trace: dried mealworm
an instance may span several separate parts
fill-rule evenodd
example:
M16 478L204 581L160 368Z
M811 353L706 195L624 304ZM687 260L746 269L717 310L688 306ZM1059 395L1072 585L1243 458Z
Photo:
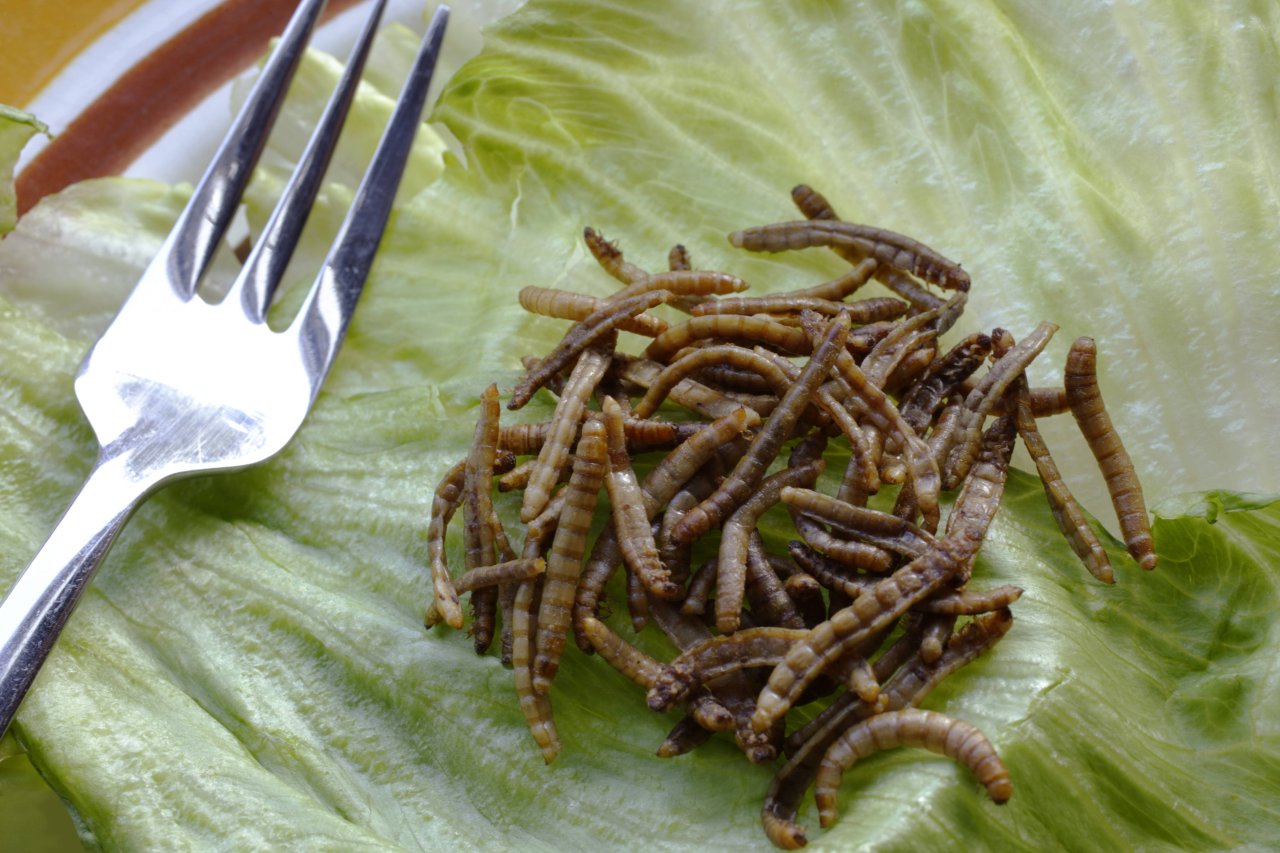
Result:
M790 488L780 492L780 500L798 512L830 524L841 533L878 547L914 559L934 543L934 537L916 525L890 514L851 504L810 489Z
M552 424L538 456L538 466L531 474L525 490L519 519L526 524L540 513L550 498L550 493L567 459L590 395L608 367L612 341L603 341L599 347L592 347L582 353L572 371L563 396L559 400L551 420Z
M836 793L844 772L860 759L880 750L901 746L922 747L947 756L965 764L985 787L991 799L998 804L1006 802L1013 792L1008 772L988 739L975 726L936 712L912 708L907 708L872 717L852 727L829 749L818 770L815 783L815 796L818 802L820 821L825 828L837 817Z
M847 567L879 573L887 572L893 566L893 557L881 548L871 545L834 536L817 522L792 510L793 523L807 545L816 551Z
M814 579L823 587L834 592L840 592L852 601L861 595L867 594L882 578L872 576L851 574L838 559L828 557L816 549L803 543L792 541L788 547L792 558Z
M920 642L919 655L925 663L933 664L940 659L953 632L956 620L956 615L944 613L929 613L922 622L923 630Z
M988 613L980 614L966 624L950 638L941 658L932 663L925 662L918 652L901 663L900 668L882 685L882 694L887 698L887 707L892 710L920 703L942 679L975 659L999 641L1012 628L1013 616L1007 608Z
M943 467L944 487L955 488L968 472L981 437L981 427L984 419L1009 386L1044 348L1059 326L1044 321L1033 332L1002 355L974 390L967 395L957 423L954 444Z
M857 264L848 272L832 280L810 287L789 291L790 295L800 297L808 297L838 301L843 300L861 288L872 276L878 265L874 259L865 259Z
M1067 357L1064 382L1071 411L1104 477L1128 551L1144 570L1153 570L1158 562L1154 547L1142 490L1132 462L1106 410L1097 381L1096 366L1096 344L1092 338L1080 337L1072 344Z
M672 271L691 269L691 262L687 248L681 244L677 244L668 252L668 269Z
M629 284L647 277L648 273L642 269L626 261L617 244L606 240L601 234L590 227L586 227L583 232L584 240L590 252L602 268L613 277L624 284Z
M545 571L545 561L540 558L520 558L484 566L476 567L465 572L454 581L455 589L461 594L482 588L517 582L537 577Z
M662 669L662 664L645 654L618 635L601 622L593 617L586 617L582 624L582 630L594 648L604 660L630 680L647 690L653 687Z
M584 425L578 445L573 474L566 489L567 497L549 553L538 615L536 652L533 667L534 689L545 696L557 670L565 642L588 533L598 494L605 474L607 455L603 425L597 420L590 420Z
M665 290L670 292L673 297L682 296L705 296L740 292L748 288L748 284L740 278L726 273L700 270L677 270L661 273L651 274L640 280L630 284L612 297L610 301L620 301L642 293Z
M1003 493L1016 434L1011 418L1005 416L996 420L983 436L979 454L960 490L947 521L946 538L958 541L968 550L961 570L961 576L967 578L969 568L997 510Z
M433 597L424 617L425 627L431 627L442 618L455 630L463 626L464 620L457 593L450 576L446 560L444 539L448 524L457 507L462 494L465 477L466 458L450 468L439 484L434 494L427 538L428 559L432 577Z
M752 726L759 732L767 731L782 717L804 690L831 663L896 621L901 614L932 592L953 575L969 558L969 550L944 537L928 551L877 584L869 594L860 596L850 605L810 631L772 672L758 699Z
M519 290L518 299L521 306L532 313L553 318L581 321L602 308L605 301L589 295L552 288L528 286ZM619 322L617 329L649 337L655 337L667 329L667 323L661 319L647 314L639 314Z
M606 397L603 404L604 420L607 435L609 468L606 480L607 490L613 510L612 516L625 564L639 577L645 587L659 597L671 599L679 595L680 589L670 580L670 573L661 563L650 525L642 493L626 449L621 409L612 397Z
M828 201L822 194L805 184L798 184L791 191L791 197L798 210L808 219L825 220L836 220L840 218Z
M790 597L801 616L805 627L811 628L825 620L825 606L822 595L822 585L807 572L794 572L783 583L784 592Z
M721 363L708 363L698 369L696 377L698 381L720 390L757 394L771 393L773 389L765 377L753 371ZM704 351L710 347L702 347L695 351Z
M697 341L709 338L767 346L772 349L798 355L808 354L811 350L808 338L801 329L783 325L769 318L746 315L709 315L691 318L686 322L673 326L649 344L644 353L646 358L663 363L667 362L674 354Z
M626 589L626 599L630 618L634 632L639 633L648 623L649 619L648 594L643 582L634 571L625 571ZM680 590L677 586L677 595Z
M946 289L967 291L970 284L969 275L957 264L916 240L886 229L834 220L801 220L746 229L732 233L728 238L733 246L754 251L778 252L820 246L824 246L857 252L898 270L909 273Z
M830 322L822 340L816 343L811 357L794 385L788 389L777 407L755 436L747 452L713 494L687 514L672 531L673 540L690 542L720 521L752 492L760 482L768 465L792 431L806 403L828 372L838 353L848 354L842 349L849 326L848 315L841 314Z
M900 409L903 418L919 436L923 436L937 409L954 388L977 369L985 359L991 348L990 338L982 333L974 333L960 341L945 355L934 363L927 372L902 399Z
M663 711L687 697L696 685L745 668L773 666L798 642L804 639L808 632L804 629L769 627L756 627L742 629L734 634L714 637L686 651L661 669L648 693L647 700L649 707L657 711Z
M962 306L967 298L967 294L959 293L945 306L922 312L904 320L893 330L878 342L859 365L870 382L883 389L887 379L904 357L935 338L938 333L932 326L946 308L956 303Z
M535 365L516 386L508 403L508 409L517 409L526 404L543 382L563 369L594 343L614 334L618 325L626 319L664 302L671 298L671 292L659 290L644 293L625 299L608 301L586 318L574 324L552 351Z
M827 316L833 316L847 310L853 323L861 324L896 319L906 313L910 306L903 301L889 297L877 297L847 302L783 293L758 297L741 297L704 301L689 311L694 317L722 314L744 315L763 314L788 314L808 310Z
M709 740L715 732L704 727L690 714L685 714L670 731L656 752L657 756L665 758L675 757L691 751Z
M925 311L937 308L944 304L943 300L930 292L915 280L901 271L889 266L881 265L875 273L875 278L887 288L910 303L914 310Z
M764 378L769 385L769 390L780 397L790 385L788 378L773 361L751 350L731 344L725 344L696 349L663 368L650 385L644 397L635 407L634 414L636 418L647 418L653 415L671 390L687 377L708 365L726 365L751 371Z
M715 612L717 629L722 633L731 633L737 630L745 591L749 543L761 515L778 502L781 489L785 486L811 485L821 473L823 466L821 459L798 468L786 468L763 479L746 500L742 502L724 523L718 555Z
M915 609L927 613L957 615L974 615L1005 608L1020 598L1023 591L1020 587L1012 585L1003 585L987 590L975 590L967 589L936 593L918 604Z
M1065 483L1036 424L1025 377L1019 377L1011 387L1011 392L1005 401L1011 401L1018 432L1037 469L1052 513L1059 528L1074 552L1094 577L1105 583L1114 583L1114 573L1107 555L1079 505Z
M549 698L534 691L531 666L532 660L532 649L536 621L538 581L529 580L520 583L515 594L513 606L513 643L512 660L516 689L520 708L536 744L540 747L544 760L548 764L553 762L561 746L553 720Z
M494 465L500 428L499 421L501 408L496 384L490 384L481 395L480 415L476 424L472 445L465 464L463 494L465 559L468 570L494 563L494 541L492 491ZM472 635L476 653L483 653L488 649L494 636L498 591L488 587L475 590L470 599L473 614Z
M668 450L682 442L705 424L694 422L676 422L638 419L633 416L628 416L623 420L628 452L639 453L654 450ZM520 455L534 455L540 451L553 425L551 420L502 427L499 439L499 450Z
M694 572L686 589L686 593L681 605L681 612L686 615L693 616L700 616L705 613L717 576L717 567L714 560L709 560L700 565Z

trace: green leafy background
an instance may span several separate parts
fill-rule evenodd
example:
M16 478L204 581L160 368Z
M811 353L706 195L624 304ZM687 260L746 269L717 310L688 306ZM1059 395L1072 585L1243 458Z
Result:
M1103 388L1158 510L1159 570L1143 575L1116 549L1117 586L1093 583L1057 535L1037 482L1015 475L977 572L983 584L1020 583L1014 631L994 652L948 682L927 703L982 726L1010 765L1016 795L999 809L951 762L905 749L867 760L845 776L840 823L820 833L811 803L802 812L817 848L1223 848L1272 843L1280 834L1277 581L1279 460L1269 449L1280 335L1276 296L1280 102L1277 10L1269 3L1082 2L1048 12L1042 4L977 2L530 3L489 30L484 51L453 76L434 113L455 148L425 132L361 311L315 414L285 454L259 470L172 487L140 510L105 564L14 727L33 764L70 806L86 843L126 849L413 849L765 848L757 812L769 777L722 742L673 761L652 756L672 721L646 710L639 692L598 660L571 655L552 693L565 750L544 767L516 707L510 674L459 634L422 631L424 533L433 483L463 452L480 389L514 384L520 354L548 347L564 324L523 315L514 293L528 283L607 293L612 285L581 248L581 227L594 224L643 266L658 267L675 241L689 246L695 265L738 273L762 290L813 283L841 269L820 251L756 258L729 248L728 230L795 217L786 192L801 180L822 189L845 217L907 232L966 265L975 287L959 332L1002 325L1021 336L1043 318L1063 325L1032 381L1055 382L1068 341L1085 333L1100 340ZM16 576L70 498L92 459L93 441L71 398L71 378L87 344L130 286L182 204L187 190L118 179L76 186L34 208L0 246L0 582ZM337 175L355 174L410 38L387 39ZM1044 427L1072 487L1104 518L1105 493L1073 426L1059 417ZM295 272L305 281L351 193L343 178L328 186ZM290 152L280 139L250 198L251 220L260 220ZM321 81L334 65L314 55L305 73ZM299 88L299 116L317 100ZM546 415L541 398L520 418Z

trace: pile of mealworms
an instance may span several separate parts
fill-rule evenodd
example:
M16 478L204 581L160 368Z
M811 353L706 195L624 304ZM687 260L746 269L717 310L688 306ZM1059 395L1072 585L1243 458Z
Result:
M784 849L807 843L796 817L804 792L813 784L823 827L835 820L841 774L862 757L893 746L912 745L945 754L967 766L997 804L1012 795L1010 776L989 740L970 723L916 707L940 680L991 648L1010 628L1018 586L970 587L976 556L999 505L1017 436L1030 453L1063 536L1094 577L1109 584L1115 579L1105 551L1058 472L1036 420L1071 411L1103 472L1130 555L1146 570L1156 564L1141 488L1099 395L1094 341L1081 337L1070 346L1062 387L1030 387L1025 372L1058 328L1045 322L1018 341L1006 330L970 334L944 350L940 341L962 314L971 280L959 265L900 233L841 221L821 194L801 185L792 194L805 219L730 234L733 246L764 253L825 247L851 264L845 275L814 286L756 297L736 296L748 285L731 274L692 269L684 247L672 248L665 272L647 273L589 227L584 239L601 267L624 285L609 299L532 286L519 293L522 306L537 314L575 321L549 355L525 359L526 373L510 394L508 409L519 409L541 390L557 400L550 421L501 425L498 386L484 390L470 452L446 473L435 494L427 539L433 590L425 624L465 625L458 595L469 591L475 648L486 652L501 620L501 655L514 672L518 703L547 763L560 750L549 694L570 630L582 651L597 654L644 690L649 708L683 712L657 754L679 756L725 731L753 763L781 762L762 807L765 833ZM608 625L606 585L621 568L632 631L655 623L679 652L669 662L653 659ZM446 561L445 528L461 506L465 571L453 578ZM516 553L493 502L521 496L522 550ZM795 524L793 542L761 534L760 518L779 505ZM827 703L809 721L787 732L787 711L812 702ZM620 333L652 339L639 354L619 351ZM852 299L873 278L892 295ZM588 541L598 506L610 515L593 542ZM846 458L843 471L832 470L817 488L829 458ZM646 313L663 304L679 323ZM943 525L941 494L955 492Z

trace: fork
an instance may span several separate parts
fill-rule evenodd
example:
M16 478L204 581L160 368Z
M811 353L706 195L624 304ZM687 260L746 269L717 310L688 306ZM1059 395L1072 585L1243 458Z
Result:
M419 123L448 18L447 6L436 10L389 123L329 253L295 317L282 332L269 328L265 317L323 179L387 0L377 0L358 38L345 71L273 213L226 295L214 304L197 294L197 287L239 205L245 187L325 1L302 0L242 109L164 244L106 331L87 354L75 381L76 396L99 441L99 455L84 484L46 542L0 604L0 735L4 734L80 598L132 511L159 488L180 478L253 466L280 452L300 427L338 351L375 255Z

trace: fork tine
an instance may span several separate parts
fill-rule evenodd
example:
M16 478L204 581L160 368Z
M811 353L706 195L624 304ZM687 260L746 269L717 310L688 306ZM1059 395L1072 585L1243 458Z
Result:
M323 380L341 341L365 282L382 235L418 128L449 15L448 6L437 7L386 129L321 270L289 331L300 337L300 345L312 382L313 395Z
M345 69L292 175L259 238L226 298L241 305L247 316L256 323L262 321L296 246L334 151L387 1L377 0L352 50Z
M191 297L238 207L246 184L257 161L312 31L326 0L304 0L299 5L229 131L143 280L150 280L155 272L165 279L180 297L187 299Z

